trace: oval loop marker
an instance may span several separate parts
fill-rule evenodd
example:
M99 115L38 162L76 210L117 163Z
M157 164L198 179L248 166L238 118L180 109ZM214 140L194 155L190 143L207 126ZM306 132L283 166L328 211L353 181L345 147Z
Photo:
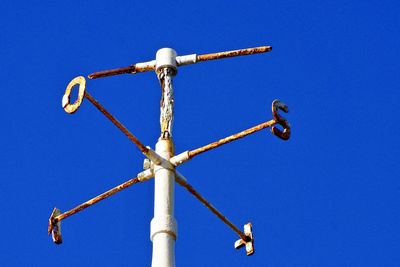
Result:
M79 76L75 78L68 84L68 85L65 91L64 95L62 99L62 106L65 111L66 112L70 114L71 114L77 111L81 104L85 95L86 84L86 80L83 76ZM70 97L72 90L72 88L76 86L77 85L79 85L79 88L78 97L72 105L70 102Z

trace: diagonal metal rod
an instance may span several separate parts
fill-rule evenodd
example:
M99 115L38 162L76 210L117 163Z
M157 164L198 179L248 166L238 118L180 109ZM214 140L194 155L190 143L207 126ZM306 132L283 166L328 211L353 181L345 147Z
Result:
M178 66L185 65L193 64L204 61L214 60L232 57L243 56L262 53L268 52L272 50L272 46L261 46L259 47L249 48L227 51L207 54L197 55L196 54L180 56L176 57L177 64ZM151 61L145 62L135 64L125 67L118 68L96 72L89 75L88 74L88 78L93 79L102 78L122 74L133 74L155 70L156 64L156 60Z
M53 223L59 222L60 221L85 209L113 195L118 192L123 190L133 185L134 184L141 182L141 180L137 177L135 177L99 195L79 205L74 208L59 215L53 218Z
M149 148L148 148L141 143L124 125L120 122L109 112L95 99L86 91L85 92L85 97L101 112L119 129L138 147L141 152L145 154L149 152Z
M214 142L196 149L188 151L189 159L190 159L194 157L195 156L207 151L218 147L246 136L269 127L276 124L277 122L273 119L255 126L240 132Z
M103 200L137 183L146 181L147 180L154 176L154 172L150 169L140 172L136 177L129 180L101 194L83 203L72 209L61 214L61 210L54 208L50 216L48 224L48 233L52 235L53 241L57 244L62 244L61 223L62 220L79 212Z
M210 203L193 188L180 173L176 171L176 175L175 179L177 183L185 188L194 196L214 214L221 220L236 233L237 233L242 240L247 241L248 237L236 226L230 221L220 212Z

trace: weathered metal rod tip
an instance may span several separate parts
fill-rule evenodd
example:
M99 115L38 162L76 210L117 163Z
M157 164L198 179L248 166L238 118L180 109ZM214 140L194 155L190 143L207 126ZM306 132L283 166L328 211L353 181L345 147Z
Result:
M124 67L108 70L101 71L90 74L88 76L89 79L94 79L108 77L116 75L125 74L135 74L136 72L136 67L135 65L131 65L131 66Z
M205 61L219 59L227 58L231 57L242 56L257 54L262 53L269 52L273 49L272 48L271 46L259 46L261 47L248 48L235 50L220 52L207 54L199 55L197 57L197 61Z
M61 244L62 242L61 227L61 223L57 218L61 213L59 209L55 208L54 208L49 219L48 226L48 232L49 236L51 233L53 241L53 242L57 244Z
M246 255L248 256L253 255L255 251L254 248L254 237L252 231L252 225L250 222L244 225L244 233L246 237L246 239L240 239L235 242L234 247L237 249L244 247L246 248Z

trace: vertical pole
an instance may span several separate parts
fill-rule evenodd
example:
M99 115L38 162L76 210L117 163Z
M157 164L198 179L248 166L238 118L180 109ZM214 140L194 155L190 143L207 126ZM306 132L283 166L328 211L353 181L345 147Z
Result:
M153 243L152 267L175 267L175 243L177 236L177 225L174 216L174 194L175 170L171 167L166 166L160 165L154 165L155 180L154 201L154 217L151 222L151 232L150 237ZM156 145L156 152L162 157L168 160L174 155L174 147L172 139L173 105L173 96L172 77L176 75L177 70L176 61L176 53L173 49L167 48L159 49L156 55L156 70L162 91L162 95L160 105L160 119L161 135Z

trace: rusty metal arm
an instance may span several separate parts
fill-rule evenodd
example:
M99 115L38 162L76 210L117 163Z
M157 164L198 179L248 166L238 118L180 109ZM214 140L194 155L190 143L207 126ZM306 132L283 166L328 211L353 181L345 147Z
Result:
M259 46L261 47L248 48L207 54L198 55L194 54L181 56L176 57L177 66L188 65L193 64L204 61L214 60L232 57L243 56L262 53L268 52L272 50L272 46ZM138 63L125 67L108 70L101 71L90 74L87 78L94 79L112 76L122 74L133 74L155 70L156 66L156 60L151 61Z
M189 151L189 158L192 158L200 154L228 143L242 138L246 136L254 133L269 127L277 123L274 119L269 121L265 122L245 130L214 142L199 148Z
M282 110L287 113L289 110L287 105L283 103L279 100L274 100L272 103L272 111L273 119L232 135L196 149L186 151L175 156L170 159L171 165L177 166L187 161L200 154L223 145L242 138L246 136L267 128L273 125L271 132L278 137L284 140L289 140L291 131L289 122L284 118L278 114L278 109ZM284 130L282 131L275 127L276 123L282 126Z
M252 234L242 232L242 231L229 220L220 212L188 183L186 178L181 174L177 170L175 178L177 183L185 188L194 196L225 224L230 228L237 234L238 234L241 239L235 242L235 247L238 248L243 247L241 246L246 245L247 255L250 255L254 253L253 242L254 244L254 239ZM245 225L248 225L251 227L251 222ZM252 244L248 246L247 244Z
M94 79L107 77L122 74L134 74L142 72L146 72L154 70L156 65L156 60L151 60L153 61L144 62L135 64L125 67L102 71L96 72L89 75L88 76L89 79Z
M250 128L240 132L221 139L196 149L186 151L175 156L170 159L171 164L177 166L185 162L190 160L194 157L200 154L223 145L242 138L246 136L254 133L269 127L278 123L273 119L266 122L262 123Z
M154 151L140 142L136 136L135 136L120 122L109 112L92 96L87 92L86 87L86 81L84 77L80 76L75 78L69 83L67 87L64 95L62 99L62 105L64 109L67 113L72 114L76 112L82 103L84 98L88 99L93 105L111 121L116 127L132 141L145 156L156 163L160 163L162 160ZM79 85L79 90L78 97L74 103L70 104L70 96L72 89L75 85Z
M152 170L147 170L138 174L138 176L127 181L99 195L79 205L74 208L63 213L62 214L58 208L54 208L52 213L49 219L48 226L48 235L52 234L53 242L57 244L62 244L61 226L60 224L62 220L63 220L89 207L129 187L137 183L145 181L149 179L154 176Z
M142 153L147 153L149 149L138 140L124 125L120 122L109 112L94 98L86 91L85 93L85 97L102 113L123 133L124 134L137 146Z
M222 52L213 53L200 55L197 55L197 62L213 60L226 58L239 56L243 56L256 54L269 52L272 50L272 46L262 46L258 47L250 48L234 50Z

